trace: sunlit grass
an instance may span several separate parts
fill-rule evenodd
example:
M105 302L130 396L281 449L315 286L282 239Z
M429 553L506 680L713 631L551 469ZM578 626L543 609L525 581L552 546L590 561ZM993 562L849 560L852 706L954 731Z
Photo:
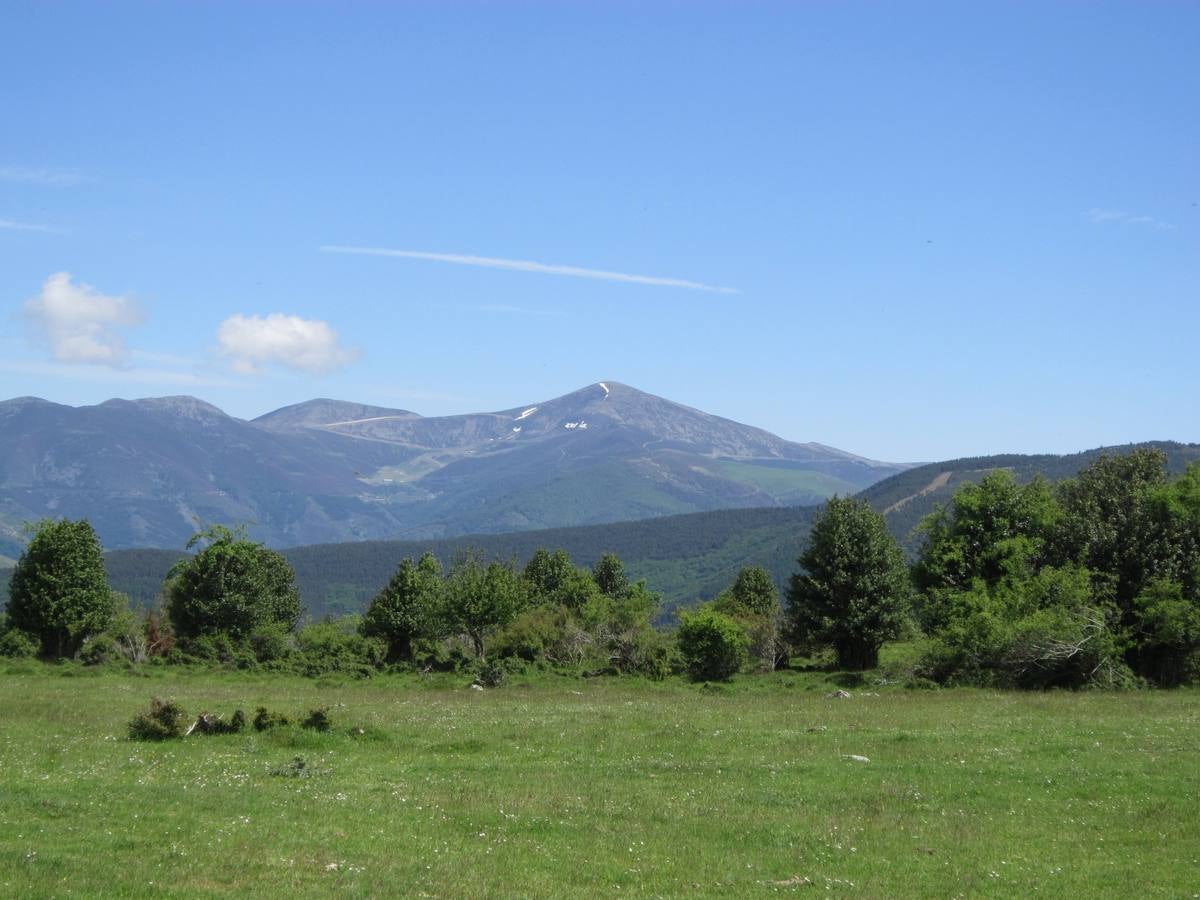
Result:
M871 687L834 700L824 675L791 673L744 679L727 688L620 680L549 677L488 692L470 690L464 677L385 677L349 684L257 675L166 672L65 677L80 670L23 666L0 678L0 892L7 896L199 894L504 896L585 896L803 893L857 896L1192 896L1200 891L1200 696L1195 692L1009 694L967 690L925 692ZM129 742L124 726L153 696L173 697L194 713L264 706L293 714L328 705L336 730L324 735L298 729L153 743Z

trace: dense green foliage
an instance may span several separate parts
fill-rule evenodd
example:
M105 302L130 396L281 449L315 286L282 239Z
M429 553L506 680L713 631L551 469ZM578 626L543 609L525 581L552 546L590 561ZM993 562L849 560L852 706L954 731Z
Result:
M193 537L188 547L206 541L200 552L177 563L170 571L165 589L167 612L178 636L182 638L197 638L213 635L227 635L233 639L247 638L258 628L278 625L293 626L301 612L299 594L294 582L294 575L284 556L221 526L214 526Z
M387 586L374 598L363 619L362 634L367 637L379 637L387 643L389 661L412 660L414 640L439 637L441 629L440 617L443 606L443 585L441 565L433 554L427 553L414 563L408 556L403 560Z
M832 645L840 667L851 671L876 667L881 645L899 636L909 611L910 597L909 577L902 552L886 526L882 516L861 500L833 497L812 528L808 547L798 560L802 570L790 579L788 617L794 639L802 645Z
M743 628L733 619L712 609L706 609L695 613L682 615L677 637L680 652L691 678L698 681L727 681L738 672L746 662L749 640Z
M43 655L59 658L73 656L88 638L101 632L108 624L113 612L113 600L104 567L100 542L87 520L47 520L37 524L32 538L13 571L7 611L7 627L28 634L39 643Z
M1196 678L1200 661L1200 463L1172 480L1164 453L1144 448L1121 456L1102 456L1056 488L1038 479L1022 486L1002 471L958 490L951 504L930 516L924 525L925 541L914 569L921 624L934 639L925 663L930 675L942 681L967 681L1033 687L1120 686L1139 678L1169 686Z

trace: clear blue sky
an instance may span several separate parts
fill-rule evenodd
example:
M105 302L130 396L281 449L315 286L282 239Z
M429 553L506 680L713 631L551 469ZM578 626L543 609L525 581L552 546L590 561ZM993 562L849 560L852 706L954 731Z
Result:
M881 459L924 460L1003 451L1063 451L1151 438L1199 441L1200 211L1200 5L1193 3L1003 3L4 3L0 34L0 397L30 394L74 405L122 397L193 393L245 418L318 395L407 408L429 415L513 407L609 378L802 441L815 440ZM321 247L368 248L522 261L686 282L690 285L545 272L500 264L338 252Z

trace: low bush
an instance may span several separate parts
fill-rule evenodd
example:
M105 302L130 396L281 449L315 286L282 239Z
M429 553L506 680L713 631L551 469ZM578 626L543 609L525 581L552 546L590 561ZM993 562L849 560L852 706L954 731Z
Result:
M683 614L677 636L678 646L690 676L694 681L727 681L743 667L748 659L749 639L742 627L733 619L709 608L693 614Z
M309 714L301 723L301 727L321 732L327 732L331 729L332 725L327 709L323 707L312 709Z
M253 720L253 726L256 731L261 732L283 727L290 725L291 721L286 715L270 712L264 707L258 707L256 714Z
M41 645L34 637L23 631L11 628L0 633L0 656L16 659L35 657L39 651Z
M154 697L149 711L139 714L132 719L128 726L129 737L134 740L164 740L181 737L186 730L188 717L185 710L178 704L173 701L164 701Z

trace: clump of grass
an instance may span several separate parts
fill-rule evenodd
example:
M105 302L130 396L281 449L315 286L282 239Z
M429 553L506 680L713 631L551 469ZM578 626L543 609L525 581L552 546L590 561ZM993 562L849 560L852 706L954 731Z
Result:
M173 701L165 701L153 697L149 712L138 713L129 723L127 731L131 740L165 740L180 737L184 734L188 717L183 707Z

